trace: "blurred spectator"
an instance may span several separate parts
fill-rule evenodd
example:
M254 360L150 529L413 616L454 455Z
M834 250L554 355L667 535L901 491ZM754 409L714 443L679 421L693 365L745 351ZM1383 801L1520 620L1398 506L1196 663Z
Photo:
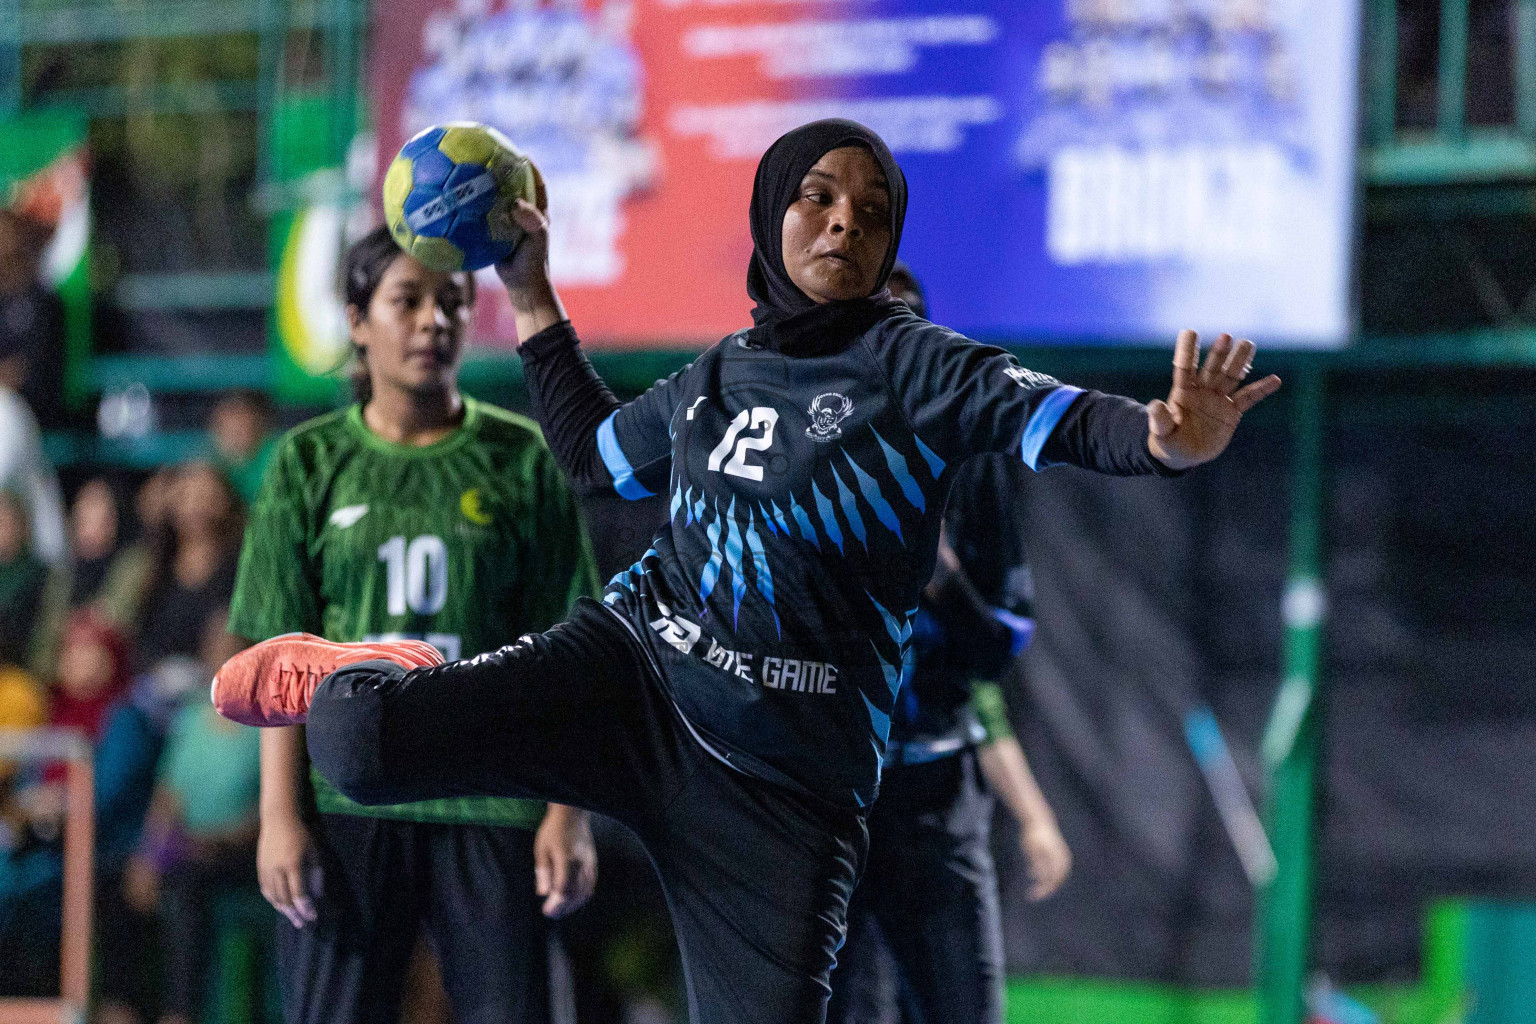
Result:
M27 774L26 766L0 759L0 996L42 994L46 989L46 964L39 968L40 961L35 953L35 936L25 920L18 921L7 897L12 889L12 871L8 870L13 852L24 844L31 832L24 803L19 799L16 789ZM47 702L42 689L29 674L14 666L0 664L0 729L11 730L31 729L46 723ZM0 626L8 625L9 610L0 610ZM51 961L56 972L57 954Z
M65 556L65 537L62 502L55 474L43 451L37 423L26 403L14 391L0 384L0 489L19 497L30 516L31 549L38 558L49 565L61 565Z
M26 672L11 666L0 666L0 730L20 730L34 728L43 724L47 716L47 703L41 686ZM12 799L12 787L19 766L10 761L0 759L0 851L8 850L14 843L23 824L19 811Z
M136 636L143 617L145 603L174 547L174 535L171 523L171 508L175 495L178 470L170 466L158 470L145 480L136 494L134 503L137 523L137 532L133 541L124 551L130 563L138 565L141 574L138 605L134 613L129 635Z
M139 524L141 541L151 541L168 540L170 527L170 513L175 494L175 485L178 472L177 468L167 467L158 470L147 478L136 495L135 509Z
M50 429L64 425L62 392L65 340L64 311L58 296L41 285L39 278L43 255L52 235L53 227L0 208L0 387L20 393L38 422Z
M33 554L25 506L16 494L0 488L0 663L23 667L30 664L34 636L42 595L48 576L48 567Z
M145 954L158 945L154 917L133 907L126 899L126 866L139 847L161 757L172 723L185 706L201 703L211 669L196 658L170 658L137 680L128 698L117 703L103 727L96 747L97 968L100 997L99 1024L114 1021L136 1022L148 1018L157 1004L158 980L155 960ZM223 616L215 617L222 632Z
M56 727L78 729L93 742L98 738L110 707L126 692L128 684L128 655L126 641L115 627L89 608L72 613L65 626L49 722Z
M61 840L66 808L65 765L46 765L40 777L34 767L23 770L20 777L32 779L30 784L19 786L14 799L12 820L17 826L4 862L0 864L0 950L12 950L4 965L26 981L26 995L56 990L57 947L60 918L58 883L62 858ZM126 647L120 635L86 611L73 616L66 626L58 676L50 701L49 726L81 730L94 743L100 734L109 708L126 690Z
M132 909L123 898L125 864L138 848L164 740L173 718L187 702L201 699L210 670L195 658L170 658L136 680L130 693L110 710L102 724L94 755L97 897L96 918L97 1021L142 1021L154 1008L153 959L145 954L156 947L152 919ZM58 948L61 905L62 850L57 837L47 842L14 810L9 844L0 844L0 995L42 995L57 991ZM0 674L0 722L6 721L8 707L24 717L30 704L23 693L11 698ZM40 711L34 711L34 724L43 720Z
M69 536L73 558L68 603L71 609L96 604L103 615L119 624L132 620L132 615L116 614L109 608L117 603L110 599L112 573L120 550L120 524L117 499L107 479L98 477L81 486L69 515Z
M25 671L9 666L0 666L0 729L14 730L34 728L43 724L47 717L47 703L42 687ZM12 776L16 766L0 759L0 787Z
M109 710L128 688L128 658L126 642L120 633L87 609L74 613L65 624L57 672L50 695L49 726L78 730L93 743L98 739ZM49 765L43 776L43 783L22 793L35 829L48 838L56 834L62 822L65 765Z
M206 700L191 700L179 711L171 727L144 830L141 851L131 859L124 877L125 892L134 908L147 913L159 906L167 974L161 1024L191 1024L200 1014L213 938L211 920L214 900L225 891L256 893L256 849L260 771L259 731L224 720ZM227 633L223 614L211 618L204 632L202 662L209 672L239 651L242 644Z
M215 406L210 416L209 428L217 462L244 502L249 503L255 496L277 440L273 427L273 417L270 399L263 393L248 389L241 389L226 395Z
M67 615L86 606L125 636L133 636L156 558L149 542L123 545L118 495L105 477L96 477L80 487L68 521L71 561L67 572L54 572L44 595L32 665L34 673L49 678L56 672L60 635Z
M169 544L161 556L136 642L137 665L149 668L170 655L197 656L199 640L211 616L227 608L232 591L243 528L242 504L225 476L208 462L195 462L182 467L171 482L166 499L166 517L170 532Z

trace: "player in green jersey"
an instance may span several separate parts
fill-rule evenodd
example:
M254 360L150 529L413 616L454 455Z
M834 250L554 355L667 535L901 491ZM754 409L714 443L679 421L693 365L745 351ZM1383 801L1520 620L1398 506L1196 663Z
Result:
M230 630L256 641L299 630L342 641L412 637L428 641L451 660L490 651L559 622L577 597L598 590L595 568L572 494L533 422L460 395L455 381L474 290L469 275L434 273L401 252L381 228L351 247L344 265L344 292L360 366L358 404L300 426L283 438L266 476L245 535ZM595 883L595 855L585 811L512 799L446 799L386 807L361 807L304 767L302 726L263 732L261 828L257 865L264 895L287 919L279 922L278 956L286 1021L343 1024L397 1019L409 959L423 921L439 957L445 984L460 1023L545 1021L549 1005L543 914L559 916L586 901Z

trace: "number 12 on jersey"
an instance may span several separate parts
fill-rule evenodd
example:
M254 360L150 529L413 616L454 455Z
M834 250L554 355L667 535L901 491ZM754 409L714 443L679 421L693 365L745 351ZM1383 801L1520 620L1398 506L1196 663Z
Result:
M732 475L759 482L765 477L762 466L746 462L748 451L764 451L771 447L778 414L772 407L755 407L738 413L729 425L722 439L709 456L708 470ZM759 436L743 436L742 432L748 428L762 431ZM730 459L725 461L729 453Z

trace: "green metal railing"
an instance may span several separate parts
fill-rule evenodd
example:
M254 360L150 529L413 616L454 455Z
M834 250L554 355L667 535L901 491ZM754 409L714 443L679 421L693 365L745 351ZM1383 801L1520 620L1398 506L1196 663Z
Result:
M1277 861L1277 875L1260 894L1255 947L1255 977L1260 1009L1259 1024L1299 1024L1304 1015L1312 914L1314 792L1318 758L1319 720L1317 693L1320 682L1321 642L1326 606L1325 576L1321 554L1324 513L1324 461L1323 438L1325 377L1320 366L1307 366L1291 384L1292 429L1290 563L1281 612L1285 632L1283 677L1263 742L1264 761L1269 778L1267 825Z
M1364 26L1365 98L1363 122L1366 147L1361 163L1362 176L1369 184L1402 185L1509 180L1536 180L1536 0L1510 0L1513 16L1510 20L1514 119L1508 126L1468 126L1469 0L1440 0L1434 128L1428 131L1400 129L1397 80L1399 71L1398 0L1367 0Z
M257 180L252 199L261 214L275 213L289 198L282 187L284 172L281 150L273 136L277 112L295 91L324 98L332 107L324 140L337 165L343 161L357 122L359 59L367 0L140 0L121 3L95 2L49 3L44 0L0 0L0 119L26 110L66 108L96 121L138 115L254 113L257 135ZM120 82L39 90L29 96L23 79L24 55L91 44L251 35L257 77L125 84ZM265 309L273 303L269 277L265 274L203 272L167 275L125 275L119 282L114 299L125 308L188 309ZM312 32L319 50L319 76L307 75L303 83L290 82L287 54L295 32Z

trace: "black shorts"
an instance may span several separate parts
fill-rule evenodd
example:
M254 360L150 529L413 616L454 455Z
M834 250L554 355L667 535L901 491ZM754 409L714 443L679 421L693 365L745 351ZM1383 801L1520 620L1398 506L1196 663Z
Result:
M869 821L871 842L867 868L850 905L848 940L833 976L830 1024L872 1024L889 1019L890 1001L898 996L908 1024L1003 1024L1004 972L999 893L989 842L992 799L983 786L973 750L937 761L888 769ZM894 986L884 976L886 955L894 962Z
M533 831L517 827L420 823L340 814L319 814L312 826L322 878L315 921L297 929L281 916L276 923L278 973L286 1024L398 1024L409 965L423 925L435 953L456 1021L462 1024L545 1024L549 1019L547 928L534 882Z
M868 843L863 817L856 813L744 774L711 756L689 733L648 657L623 621L593 600L582 599L567 622L478 659L409 672L385 661L349 666L328 678L315 693L306 730L312 764L348 797L375 804L458 795L535 797L579 807L615 818L638 834L660 875L677 935L693 1024L802 1024L824 1020L830 970L844 935L846 907Z

